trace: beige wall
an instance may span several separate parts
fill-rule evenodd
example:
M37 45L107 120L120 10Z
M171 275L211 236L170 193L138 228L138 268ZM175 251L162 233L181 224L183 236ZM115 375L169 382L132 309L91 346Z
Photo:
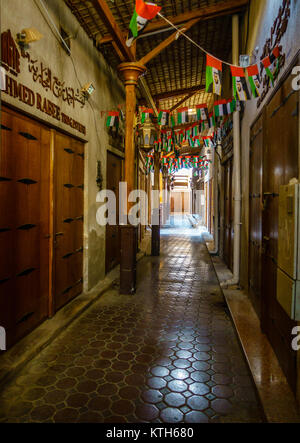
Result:
M241 282L242 286L247 288L248 284L248 247L249 225L249 172L250 156L249 152L250 140L250 128L258 116L268 99L272 93L272 87L258 111L257 100L252 100L246 103L245 111L241 126L242 136L241 142L242 156L242 216L241 249L243 253L241 257ZM252 54L253 50L258 46L259 50L257 61L259 62L266 39L269 38L274 21L278 14L279 8L282 4L282 0L252 0L251 8L249 34L247 54ZM296 0L291 0L291 14L287 31L280 43L286 56L286 62L285 67L287 68L296 54L300 47L300 36L299 32L300 26L300 2ZM247 18L246 16L242 28L243 42L242 47L245 48L245 42ZM275 84L276 85L284 73L284 68Z
M108 147L108 137L105 126L106 118L100 115L100 111L106 111L116 108L118 104L124 104L124 89L116 74L106 63L103 57L96 49L69 9L62 0L43 1L57 27L61 26L71 35L76 37L71 40L71 52L77 72L76 76L71 59L62 48L55 34L54 28L37 7L39 0L1 0L1 33L10 28L13 37L24 28L35 27L44 35L43 39L30 45L29 51L32 59L37 60L51 69L52 74L65 81L67 85L80 89L79 82L83 85L92 80L96 90L83 109L76 103L74 108L68 105L60 98L56 98L51 91L47 92L38 82L34 82L26 60L21 57L21 71L16 80L60 106L61 110L86 126L88 133L84 136L70 127L40 111L21 102L2 92L1 99L36 117L69 133L83 137L86 141L85 172L85 212L84 235L84 289L92 288L98 281L104 277L105 269L105 228L98 226L96 222L96 212L99 204L95 203L98 190L96 184L97 160L101 160L103 178L106 179L106 151Z

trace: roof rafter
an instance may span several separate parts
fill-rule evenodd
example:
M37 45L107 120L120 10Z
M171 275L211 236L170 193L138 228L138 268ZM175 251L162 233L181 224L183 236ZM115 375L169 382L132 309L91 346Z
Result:
M154 58L167 47L181 35L178 35L178 31L175 31L175 32L168 37L168 38L163 41L151 51L140 59L140 63L144 65L145 65L151 60ZM197 18L195 19L190 21L184 26L183 31L186 31L196 24L201 19Z
M198 19L203 21L225 15L229 15L240 11L244 9L248 4L248 0L225 0L227 1L220 2L215 5L183 13L176 16L167 17L173 24L177 26L182 25L190 20L198 18ZM145 37L152 34L152 33L166 30L166 28L172 29L168 23L162 19L160 20L154 21L148 24L146 31L142 35L142 37ZM98 40L100 45L112 42L113 38L112 32L109 34ZM121 33L125 41L128 31L129 30L122 30Z
M112 37L112 41L114 41L125 59L125 60L132 61L134 60L134 56L130 49L126 45L125 39L111 11L105 0L93 0L94 6L105 25Z

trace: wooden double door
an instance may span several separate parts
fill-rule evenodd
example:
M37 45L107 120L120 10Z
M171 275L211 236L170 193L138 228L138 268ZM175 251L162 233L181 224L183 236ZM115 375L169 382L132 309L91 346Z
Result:
M6 329L7 347L11 346L82 290L82 281L73 292L64 293L65 289L82 279L82 252L77 252L75 261L73 255L76 249L82 248L83 234L83 191L81 187L83 183L83 145L73 141L70 137L61 136L49 128L7 108L2 107L1 118L0 177L0 325ZM74 162L63 161L60 153L66 149L70 149L71 145L78 156ZM67 219L81 217L72 225ZM77 188L65 187L73 182ZM72 180L72 173L76 176L76 181Z
M292 76L289 76L266 107L262 115L252 128L251 139L250 194L250 227L249 250L249 283L250 293L261 319L262 329L267 335L276 353L280 363L290 384L294 391L296 390L297 376L297 353L292 349L291 342L292 329L296 325L289 317L278 302L276 296L278 249L278 230L279 196L280 186L288 184L292 178L298 178L299 110L298 93L292 89Z

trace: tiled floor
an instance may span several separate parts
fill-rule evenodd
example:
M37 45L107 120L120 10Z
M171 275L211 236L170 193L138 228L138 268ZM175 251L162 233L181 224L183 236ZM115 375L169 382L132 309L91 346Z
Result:
M161 258L144 258L138 265L138 289L135 296L120 296L117 289L108 292L77 320L57 339L24 368L21 373L0 392L0 422L153 422L158 423L257 422L262 421L262 413L231 322L229 318L211 261L205 245L196 237L180 237L164 236L161 241Z

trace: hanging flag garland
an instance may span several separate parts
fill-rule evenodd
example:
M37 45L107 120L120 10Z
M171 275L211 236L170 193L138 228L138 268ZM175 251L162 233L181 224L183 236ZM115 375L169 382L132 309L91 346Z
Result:
M147 25L149 21L153 19L161 11L161 7L153 3L147 2L142 1L144 0L136 0L135 10L129 25L129 31L128 38L125 44L129 47L131 47L133 43L136 39L143 31Z
M220 100L215 102L213 106L214 106L214 113L215 117L223 117L224 115L228 115L227 102L227 100L223 99L225 100Z
M260 91L261 83L259 73L258 65L248 66L247 71L249 84L254 98L260 97Z
M159 110L158 120L158 124L161 126L168 126L169 124L169 119L170 111L166 110Z
M234 99L229 99L231 100L227 100L227 111L228 115L232 114L233 113L237 110L237 101Z
M209 117L208 108L207 104L196 105L197 116L197 120L209 120Z
M178 125L186 123L188 123L188 107L184 107L177 110L177 121Z
M277 74L279 67L279 63L280 51L279 46L276 46L272 52L271 55L263 59L262 62L267 74L269 77L271 81L273 86L274 86L275 77ZM276 63L274 71L272 71L271 67L274 63L275 61Z
M108 114L108 116L106 124L107 127L114 127L118 128L119 124L119 112L117 111L110 111Z
M206 56L206 64L207 62L206 71L206 92L209 93L214 93L218 95L222 95L222 62L219 60L208 54Z
M233 94L235 98L241 101L247 101L250 99L250 95L248 89L247 82L245 76L245 72L244 68L235 66L231 66L232 81L233 87Z
M146 119L150 117L150 115L153 115L154 111L150 108L142 108L141 123L144 124L146 120Z

